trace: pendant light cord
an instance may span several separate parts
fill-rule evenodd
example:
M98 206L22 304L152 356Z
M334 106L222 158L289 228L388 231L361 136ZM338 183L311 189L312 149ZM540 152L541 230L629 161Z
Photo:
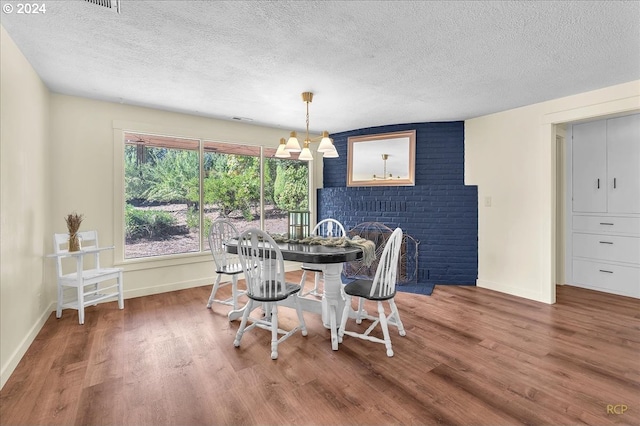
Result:
M308 140L309 142L309 103L310 102L306 101L306 137L305 142L306 144Z

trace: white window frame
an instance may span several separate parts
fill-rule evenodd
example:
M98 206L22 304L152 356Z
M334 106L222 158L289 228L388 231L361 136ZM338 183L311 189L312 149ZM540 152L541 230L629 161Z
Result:
M154 124L113 120L113 146L114 164L113 171L114 189L113 198L114 260L114 264L126 266L126 271L140 270L194 263L206 262L210 261L210 252L204 251L129 259L124 259L125 233L124 219L125 197L124 166L124 133L138 133L198 140L200 141L200 184L202 188L203 141L216 141L224 143L246 145L260 147L261 163L261 174L264 166L264 151L265 145L243 141L218 140L214 135L196 134L188 129L171 127ZM314 160L309 163L308 205L311 213L311 226L315 226L316 198L316 176L322 173L322 165L316 165ZM263 180L261 186L261 211L264 210L263 201ZM261 214L261 227L264 228L264 218ZM275 142L274 146L269 148L278 148Z

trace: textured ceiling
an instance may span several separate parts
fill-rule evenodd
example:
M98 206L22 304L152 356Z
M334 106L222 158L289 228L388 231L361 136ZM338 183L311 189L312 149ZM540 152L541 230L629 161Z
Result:
M255 123L296 130L304 129L305 108L299 93L310 90L316 94L310 109L310 130L335 132L388 124L462 120L538 102L640 79L640 2L584 1L429 1L252 1L122 1L120 13L83 1L45 1L46 14L16 14L17 2L5 2L14 6L13 13L1 13L1 23L46 84L53 92L225 119L246 118Z

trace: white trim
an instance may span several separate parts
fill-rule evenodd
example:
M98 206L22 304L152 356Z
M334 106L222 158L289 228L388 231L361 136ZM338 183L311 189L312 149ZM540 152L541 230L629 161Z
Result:
M542 303L549 304L548 298L543 293L527 291L523 291L521 287L506 286L498 283L487 280L477 279L476 282L477 287L509 294L531 300L537 301Z
M49 305L41 314L37 321L33 324L28 333L22 340L15 350L8 358L6 363L2 367L0 373L0 388L1 390L12 374L27 351L48 319L55 310L55 302L53 300Z
M260 204L261 211L264 211L264 152L265 146L264 141L259 143L226 139L211 135L194 134L190 129L165 126L140 122L131 122L119 120L113 120L113 148L114 152L113 177L114 184L113 221L114 234L113 239L115 247L114 254L114 264L125 268L124 272L206 262L211 255L206 251L186 253L179 253L165 256L125 259L124 254L125 239L124 212L125 201L124 196L125 186L124 177L124 133L142 133L163 136L197 140L199 144L200 174L200 185L202 189L203 173L203 142L212 141L234 145L255 146L260 148L260 169L261 173ZM316 201L315 174L317 169L312 162L308 162L308 203L310 212L316 212ZM201 246L204 246L206 236L201 233ZM264 215L261 214L261 228L264 229ZM311 218L311 226L315 225L315 213ZM323 161L316 156L314 161ZM203 229L202 222L200 229Z
M566 150L565 165L565 219L565 250L564 254L565 274L564 284L570 284L573 276L572 247L573 222L572 189L573 164L572 161L573 155L572 151L573 147L573 127L568 124L566 132L567 137L565 141Z
M638 297L634 294L626 293L617 289L603 288L591 285L576 282L574 278L573 261L577 259L584 259L579 257L574 257L573 250L573 240L574 234L593 234L600 235L604 234L600 232L582 230L574 231L573 226L573 221L574 217L594 216L597 217L630 217L637 218L638 214L629 214L613 212L573 212L573 184L572 180L573 172L573 125L581 123L598 121L620 116L631 115L639 112L640 97L628 98L629 99L635 99L635 108L629 109L621 109L620 105L624 106L624 102L616 104L619 107L611 113L604 114L586 119L579 119L572 121L566 123L567 127L565 170L565 227L565 249L564 253L565 275L565 283L576 287L587 288L599 291L631 297ZM627 267L638 267L635 263L630 264L623 262L608 260L597 260L598 263L617 265ZM605 234L629 236L629 233L609 232ZM636 235L631 234L632 237Z
M542 247L548 247L549 258L541 255L540 264L541 268L550 272L549 281L545 284L547 297L540 299L532 295L533 300L540 300L553 305L556 300L555 266L557 237L556 232L556 190L557 168L555 152L556 137L555 126L563 124L568 124L576 121L603 118L612 115L640 111L640 96L636 95L617 99L600 103L543 114L540 118L540 142L551 147L550 181L549 202L550 210L547 216L546 212L542 212L544 216L550 219L549 227L544 226L540 234L542 241ZM573 272L569 268L565 273ZM516 294L510 290L506 292ZM544 230L548 228L549 234Z
M640 109L640 96L631 96L614 100L566 110L562 110L543 115L542 123L557 124L561 124L585 120L595 120L610 115L626 113L631 113Z

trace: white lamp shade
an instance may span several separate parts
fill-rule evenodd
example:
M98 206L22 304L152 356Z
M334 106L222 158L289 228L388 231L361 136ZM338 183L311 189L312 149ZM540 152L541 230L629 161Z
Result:
M280 158L290 158L291 156L290 152L285 149L285 145L284 140L283 138L282 141L279 145L277 150L275 154L275 157Z
M290 138L288 140L285 147L286 150L292 152L300 152L301 148L295 132L291 132Z
M333 145L332 140L328 137L328 133L325 131L322 138L318 148L317 151L320 152L326 152L335 151L335 147Z
M299 160L306 161L312 161L313 159L312 153L308 147L304 147L301 152L298 158Z
M334 149L331 151L327 151L323 153L323 158L338 158L339 156L338 152L337 151L334 146Z

